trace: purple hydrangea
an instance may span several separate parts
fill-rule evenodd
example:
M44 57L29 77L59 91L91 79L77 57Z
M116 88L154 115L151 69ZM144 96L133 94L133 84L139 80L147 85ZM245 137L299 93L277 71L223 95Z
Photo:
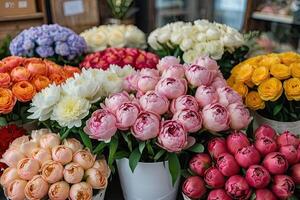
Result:
M87 46L84 39L80 36L71 30L67 28L61 26L57 24L50 25L44 25L36 27L32 27L23 31L13 39L11 43L9 48L12 55L30 57L36 55L44 58L53 56L58 55L63 57L69 60L71 60L81 55L86 52Z

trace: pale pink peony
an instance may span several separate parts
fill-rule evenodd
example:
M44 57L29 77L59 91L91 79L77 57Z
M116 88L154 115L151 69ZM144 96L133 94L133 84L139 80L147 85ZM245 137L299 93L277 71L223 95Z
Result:
M217 93L214 87L210 86L207 86L203 85L199 87L198 87L196 91L195 97L200 107L202 108L207 105L215 103L217 103L219 98Z
M183 125L176 121L172 120L168 120L163 122L160 132L158 136L158 143L161 147L169 152L179 152L187 146L187 133Z
M222 88L227 86L227 82L226 81L223 77L218 77L219 76L215 77L215 78L212 83L211 86L217 89L218 88Z
M81 182L76 184L75 184L71 186L70 190L70 194L69 196L71 200L77 200L81 199L86 200L91 200L93 196L93 193L91 185L85 182Z
M64 181L59 181L61 182L57 182L51 185L49 189L48 194L50 200L64 200L68 198L69 194L70 188L69 184Z
M232 103L234 104L230 104L227 108L228 111L230 116L230 127L233 129L238 130L246 128L249 124L251 122L252 118L248 109L241 103Z
M25 191L24 191L27 184L27 181L18 179L16 179L9 183L5 191L7 196L10 200L24 200L25 198Z
M140 75L144 76L143 75L155 77L159 77L160 75L159 76L159 71L157 69L143 68L142 70L141 68Z
M148 91L154 90L157 83L158 83L159 79L158 77L154 77L145 75L143 75L139 77L138 80L137 84L138 90L142 92L142 93L146 93Z
M0 182L3 187L7 187L10 182L19 178L19 176L16 168L9 167L4 170L2 175L1 176Z
M112 136L116 134L117 129L116 125L117 121L115 115L109 111L104 109L99 109L94 112L89 120L87 120L86 125L83 130L90 138L99 140L100 141L110 142Z
M77 163L70 163L66 165L63 172L64 180L69 183L72 184L81 182L82 179L84 175L84 169Z
M63 142L63 145L71 149L74 154L77 151L82 149L83 147L83 146L77 139L73 138L67 138L69 139L65 139Z
M71 149L63 145L59 145L53 148L52 149L52 159L55 161L59 162L63 165L64 165L72 161L72 159L73 153Z
M39 161L41 165L47 161L52 159L51 153L49 149L37 148L33 150L31 154L31 157Z
M157 84L155 90L160 94L165 96L169 99L175 99L181 96L186 94L187 90L187 83L185 79L166 78L162 78Z
M171 66L180 64L180 60L175 57L171 56L167 56L163 58L162 58L157 65L157 69L161 72L162 72L167 69Z
M36 160L31 158L23 158L25 159L20 160L17 166L17 170L19 177L25 180L30 180L36 175L37 175L40 169L40 166L39 161Z
M132 127L132 133L134 137L142 141L144 141L157 137L158 133L159 135L160 127L160 117L152 112L145 111L140 113L137 119Z
M199 131L202 127L202 120L201 113L198 112L193 110L185 109L184 110L180 110L176 112L173 116L173 120L180 122L184 127L187 132L192 133Z
M87 169L91 168L94 164L96 156L93 156L89 150L80 150L76 152L73 156L73 162L78 163L82 168L86 170Z
M186 68L186 70L185 75L189 83L190 84L195 87L198 87L202 85L206 85L207 86L211 84L215 77L216 73L216 71L212 70L210 70L202 66L196 65L191 65Z
M130 98L129 94L127 92L123 91L123 92L111 94L110 96L105 99L105 108L106 108L113 113L115 113L115 112L121 104L132 101L130 99Z
M148 91L147 93L140 97L140 98L139 102L143 110L148 111L155 113L159 115L163 114L167 112L169 107L169 100L163 95L161 95L154 91Z
M25 195L27 199L43 199L47 194L49 189L49 185L44 179L41 175L37 175L33 177L27 184L24 191L25 191Z
M128 92L137 91L137 82L140 75L137 71L136 73L130 75L126 77L123 81L123 89Z
M202 56L204 57L199 57L198 60L197 58L193 64L205 67L210 70L218 70L219 68L219 67L216 61L210 58L208 57L210 56Z
M45 134L41 136L39 141L40 143L40 147L43 148L51 149L56 146L60 144L60 138L58 134L52 133L47 133L49 134Z
M215 104L210 104L205 106L202 111L203 123L204 127L209 130L212 131L216 132L223 131L229 129L230 119L230 117L228 112L226 108L221 105L217 103L213 103Z
M54 161L49 161L44 164L43 165L41 169L41 173L43 178L49 183L54 183L61 180L63 177L63 170L64 170L63 166L60 162Z
M116 111L116 118L117 120L116 127L121 130L128 130L135 122L140 111L138 104L134 103L124 103L120 105Z
M17 167L18 162L22 159L26 157L18 150L13 148L9 148L2 156L2 162L9 166L10 167Z
M185 68L180 64L176 65L173 65L169 67L165 70L164 71L162 75L162 78L169 78L167 77L175 78L179 79L184 78L185 74Z
M85 175L86 178L87 176L86 182L91 185L93 189L103 189L107 187L107 178L104 173L102 173L99 169L93 168L89 168L91 169L86 170Z
M234 103L242 103L242 97L235 91L231 88L227 86L227 87L218 88L217 91L217 92L219 96L219 103L224 106L226 107L227 106Z
M181 110L186 109L193 110L197 112L199 111L199 106L196 99L193 96L189 95L184 95L172 100L170 107L171 112L174 113Z

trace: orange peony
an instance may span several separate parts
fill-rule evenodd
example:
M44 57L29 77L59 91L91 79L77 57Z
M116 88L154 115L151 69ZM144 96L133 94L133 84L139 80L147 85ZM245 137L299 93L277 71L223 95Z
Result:
M52 82L53 82L57 85L59 85L65 81L66 79L64 74L60 73L56 74L51 74L49 77L51 81Z
M38 92L45 88L51 83L48 77L44 76L36 76L32 81L32 83L35 87L37 91Z
M0 88L7 88L9 87L11 83L11 79L9 74L7 73L0 73Z
M29 80L31 74L30 74L29 70L24 67L18 66L19 67L15 67L11 72L11 78L13 82L25 81Z
M22 81L13 85L12 90L13 93L19 101L24 102L30 101L36 93L36 89L35 88L30 82L26 81Z
M11 91L11 90L3 88L0 88L0 112L1 114L5 114L10 113L13 109L14 106L16 102L16 97L14 97L12 92Z
M26 67L30 72L33 76L40 75L47 76L48 72L48 69L46 65L42 60L37 60L39 61L35 60L37 61L32 61L27 64Z

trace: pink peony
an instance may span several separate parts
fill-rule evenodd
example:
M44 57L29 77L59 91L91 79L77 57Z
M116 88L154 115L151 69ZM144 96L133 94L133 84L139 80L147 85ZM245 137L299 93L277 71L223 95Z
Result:
M269 173L263 166L257 165L254 165L250 166L246 172L246 173L245 177L247 181L250 186L255 188L262 189L266 187L267 187L271 180L271 177Z
M134 137L138 139L143 141L151 139L157 137L159 133L160 129L160 117L152 112L144 111L145 112L141 112L138 116L137 119L132 127L132 131L131 131Z
M198 60L197 58L193 64L205 67L210 70L218 70L219 68L219 67L216 61L210 58L208 57L210 56L206 56L202 57L199 57Z
M3 187L7 187L9 183L13 181L14 180L19 179L19 174L18 176L17 169L15 168L10 167L6 168L3 172L3 173L0 178L0 182Z
M167 69L171 66L180 64L180 60L175 57L171 56L167 56L163 58L162 58L157 65L157 69L161 72L162 72Z
M172 100L170 107L171 112L174 113L177 111L179 111L185 109L193 110L197 112L198 112L199 108L196 98L190 95L184 95Z
M230 135L228 136L226 140L227 148L231 154L235 155L239 149L242 149L244 147L250 146L250 143L247 137L243 132L239 131L232 131Z
M161 76L159 74L159 71L156 69L144 68L140 71L140 75L144 76L145 75L146 76L157 77Z
M157 84L155 90L160 94L165 96L169 99L175 99L181 96L186 94L187 90L187 83L185 79L166 78L162 78L164 79L160 79L160 80Z
M137 72L135 73L130 75L125 78L123 82L123 86L124 90L128 92L137 91L138 87L137 84L139 76L139 73Z
M34 158L34 159L39 161L41 165L47 161L52 159L51 153L49 149L37 148L33 150L31 154L31 157Z
M172 120L163 121L160 132L158 136L158 143L161 147L169 152L179 152L187 146L187 133L183 125L176 121Z
M45 179L40 175L36 175L29 181L28 182L26 186L24 192L25 190L25 195L27 199L43 199L47 194L49 189L49 185Z
M218 95L214 87L210 86L207 86L203 85L199 87L198 87L196 91L195 98L196 98L198 103L201 108L205 106L210 104L217 103L218 101Z
M241 199L245 200L250 198L251 193L251 189L248 184L245 178L239 175L235 175L233 176L232 176L226 181L225 188L226 191L229 196L234 199Z
M279 147L283 146L287 146L292 145L296 147L297 148L300 142L299 138L293 133L289 132L290 131L286 131L281 134L281 135L277 137L277 143L279 146Z
M123 104L119 106L119 107L116 111L116 117L117 121L116 125L118 129L123 130L128 130L135 122L140 111L140 109L138 105L134 103L123 103Z
M74 154L77 151L82 149L83 147L83 146L77 139L73 138L67 138L69 139L65 139L63 142L63 145L70 148Z
M169 100L163 95L161 95L154 91L148 91L147 93L140 97L140 98L139 102L143 110L153 112L159 115L161 115L167 112L169 108Z
M225 178L221 172L215 167L212 167L207 170L206 170L204 175L204 179L207 185L212 188L220 188L224 187L225 183Z
M70 163L66 165L63 172L64 180L68 183L73 184L81 182L82 179L84 175L84 169L77 163Z
M248 110L241 102L239 103L235 103L231 104L227 107L230 117L230 125L232 129L239 130L244 128L248 126L252 119Z
M252 165L259 164L260 162L261 157L259 153L254 146L246 146L239 150L238 151L235 155L235 158L238 164L242 167L246 169Z
M214 79L216 74L216 71L212 70L210 70L202 66L196 65L191 65L187 67L186 70L185 74L188 81L192 86L197 87L198 87L202 85L210 85Z
M265 136L269 137L273 139L276 139L276 135L277 137L275 130L270 126L266 124L264 124L262 125L256 129L254 134L256 139L256 140L260 138L261 137Z
M70 187L69 184L64 181L59 181L61 182L57 182L51 185L48 192L48 197L49 195L50 200L64 200L68 198L69 194Z
M63 145L59 145L55 147L52 150L52 159L55 161L59 162L63 165L67 164L72 161L72 159L73 153L71 149Z
M178 111L173 115L173 120L175 120L179 122L183 125L187 132L192 133L196 132L200 130L202 126L202 118L200 113L193 110L185 109L184 110Z
M288 168L288 162L284 155L281 153L277 152L273 152L268 154L267 154L262 163L265 168L272 174L284 174Z
M146 91L154 90L157 83L158 83L159 79L158 77L154 77L146 75L143 75L139 77L138 80L137 84L138 90L144 93L148 92Z
M70 192L69 196L70 200L77 200L82 199L91 200L93 196L93 191L91 185L85 182L79 182L81 183L73 184L70 189Z
M8 198L12 200L22 200L26 199L25 197L25 193L24 191L26 186L28 182L24 180L17 179L10 182L5 191Z
M20 160L17 166L17 170L19 177L25 180L30 180L36 175L39 173L40 167L39 161L36 160L31 158L25 158L21 160Z
M167 77L175 78L179 79L184 78L185 74L185 70L183 66L179 64L175 65L173 65L169 67L165 70L163 71L162 78L169 78Z
M209 141L208 146L208 150L211 156L215 159L217 159L220 154L225 153L229 150L227 150L226 142L224 138L213 138L213 139Z
M232 200L227 194L225 190L223 189L215 189L213 190L209 193L209 194L207 198L207 200Z
M300 184L300 163L298 163L291 167L290 172L290 174L293 180L297 185ZM2 176L1 179L2 181Z
M226 130L230 127L229 126L230 121L229 114L226 108L221 105L217 103L213 104L210 104L204 107L202 111L203 123L204 127L209 130L212 131L217 132Z
M277 145L275 141L271 138L267 136L262 136L258 138L257 138L254 144L256 148L260 153L263 157L264 156L272 152L274 152L278 150Z
M109 142L110 141L112 136L116 133L117 129L116 125L117 121L115 116L110 112L108 110L102 109L101 109L94 111L91 117L86 123L86 125L83 130L91 138L101 141Z
M229 177L238 174L240 170L240 168L238 164L232 155L228 153L223 153L222 155L221 153L217 159L217 166L219 170L224 176L228 176Z
M218 88L222 88L227 86L227 84L226 80L222 77L216 77L213 81L211 85L213 87L217 89Z
M228 86L226 87L216 89L219 96L219 103L224 106L226 107L227 106L234 103L243 103L242 98L238 93Z
M184 194L190 198L194 199L198 199L204 196L206 192L206 188L203 179L197 176L193 176L186 179L182 186L182 190Z
M211 159L209 155L204 153L198 153L190 160L189 165L190 170L194 173L200 176L203 176L205 171L211 166Z
M76 152L73 156L73 162L77 163L85 170L86 170L90 168L94 165L96 157L95 155L91 155L93 154L87 149L83 150L80 150Z
M63 172L64 168L62 164L56 161L49 161L44 164L43 165L41 169L41 173L43 178L44 179L49 183L54 183L62 179L63 177Z
M268 189L260 189L256 190L255 194L256 196L256 200L277 200L276 196Z
M124 91L123 92L111 94L110 96L105 99L105 107L110 111L113 113L115 113L115 112L121 104L125 103L130 102L130 98L128 93Z
M291 177L284 175L276 175L275 177L274 175L272 189L273 192L278 198L283 199L287 199L293 195L295 188L295 184L292 179Z
M40 146L41 148L50 149L50 150L54 147L60 144L60 138L58 134L54 133L48 133L41 135L39 140Z
M299 161L297 159L298 153L297 149L292 145L288 145L290 146L282 146L280 147L279 152L281 152L286 158L290 166L291 165L295 164Z
M18 150L13 148L9 148L9 149L5 151L5 152L2 156L2 162L6 164L7 166L12 167L17 167L18 162L22 159L26 157Z

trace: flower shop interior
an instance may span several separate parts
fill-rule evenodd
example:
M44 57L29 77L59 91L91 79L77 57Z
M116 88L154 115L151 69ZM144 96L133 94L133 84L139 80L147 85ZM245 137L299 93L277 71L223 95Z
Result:
M300 101L300 38L300 0L0 0L0 200L23 200L231 200L300 200Z

